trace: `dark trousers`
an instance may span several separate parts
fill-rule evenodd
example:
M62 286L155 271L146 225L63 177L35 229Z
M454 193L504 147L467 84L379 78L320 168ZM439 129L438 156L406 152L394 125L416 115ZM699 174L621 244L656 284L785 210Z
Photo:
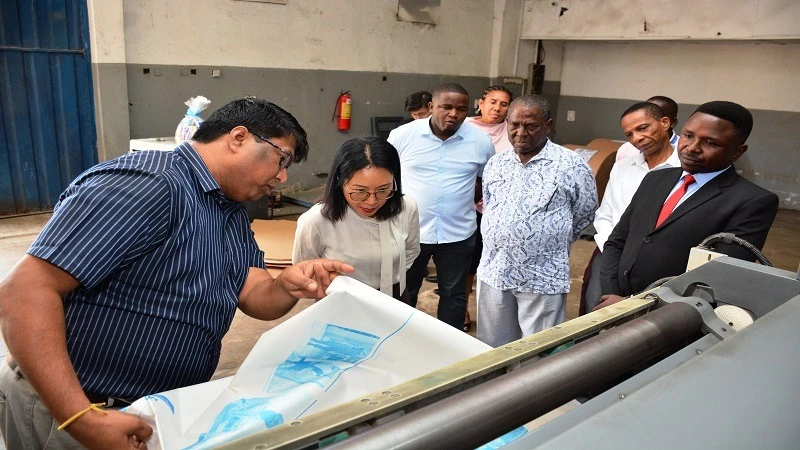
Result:
M597 247L592 255L584 273L581 294L581 303L579 309L579 315L583 315L592 312L592 309L600 303L600 297L602 296L600 278L601 278L600 271L602 254Z
M443 244L420 244L421 252L407 272L406 277L406 282L409 295L409 305L416 307L419 291L426 273L427 264L432 255L437 274L439 294L440 298L437 313L438 319L460 330L463 326L467 303L466 298L466 279L475 246L475 234L463 241Z

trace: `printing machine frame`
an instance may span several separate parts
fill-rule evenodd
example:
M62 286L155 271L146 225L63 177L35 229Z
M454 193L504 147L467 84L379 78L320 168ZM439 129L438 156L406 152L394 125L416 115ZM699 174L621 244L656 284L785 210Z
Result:
M796 387L800 368L800 275L723 256L635 297L390 388L231 443L223 448L317 448L342 439L330 448L476 448L576 398L585 398L581 405L505 445L506 449L555 448L796 448L800 434L800 390ZM756 319L753 324L738 332L718 318L713 309L726 303L745 309Z

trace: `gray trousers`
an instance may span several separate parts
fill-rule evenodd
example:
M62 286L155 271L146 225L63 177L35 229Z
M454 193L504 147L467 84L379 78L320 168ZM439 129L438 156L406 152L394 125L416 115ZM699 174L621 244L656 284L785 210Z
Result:
M498 347L538 332L564 322L565 316L565 306L567 294L543 294L497 289L479 280L477 295L477 332L476 337L483 342L493 347Z
M58 431L58 424L32 387L19 373L11 369L6 360L1 360L0 365L0 430L6 449L84 449L66 430Z

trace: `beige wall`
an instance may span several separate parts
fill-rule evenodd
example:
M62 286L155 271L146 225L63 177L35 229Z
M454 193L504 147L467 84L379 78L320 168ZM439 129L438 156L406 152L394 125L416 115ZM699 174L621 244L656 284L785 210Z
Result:
M642 39L710 39L719 40L742 39L800 39L800 3L796 0L526 0L521 37L526 39L615 40Z
M94 91L95 119L97 138L98 160L103 161L121 155L127 149L130 138L130 121L128 105L128 87L125 66L125 36L123 16L123 0L88 0L89 31L92 67L92 78Z
M201 89L218 106L241 91L250 94L264 91L262 84L272 85L278 81L268 77L250 86L233 86L228 76L249 68L260 70L307 70L319 74L317 82L287 89L283 99L297 87L318 91L332 79L340 80L339 71L412 75L422 75L419 80L396 94L402 100L407 90L431 89L448 76L489 78L490 72L504 76L515 75L516 53L492 60L492 53L494 32L513 45L528 50L518 39L522 0L442 0L440 21L436 26L397 21L397 0L291 0L285 5L227 0L88 0L99 160L107 160L126 152L135 124L135 107L141 107L142 93L129 91L142 88L129 84L130 66L155 66L155 83L163 70L202 67L196 77L185 77L171 82L170 92L181 92L183 97L176 108L180 109L184 100ZM214 85L208 86L212 68L226 69L222 78L214 78ZM298 105L295 111L314 110L321 106L315 102ZM375 91L381 84L368 84L364 90ZM362 87L350 84L346 89L357 91ZM522 62L520 73L524 75L528 63ZM517 23L513 29L503 32L509 23ZM130 106L131 98L138 98L139 104ZM505 12L495 17L495 8ZM154 101L145 92L142 98ZM357 99L368 104L370 99ZM402 113L402 105L394 113Z
M124 5L126 61L130 64L209 65L267 68L361 71L479 76L489 76L494 0L442 0L440 23L434 26L397 21L397 0L291 0L285 5L226 0L125 0Z
M126 63L125 50L125 35L123 15L123 0L87 0L90 29L91 56L92 62L97 64L120 63Z
M685 43L663 42L611 43L571 42L564 45L563 66L561 78L561 94L568 96L629 99L644 99L656 94L668 96L683 104L700 104L708 101L722 99L737 102L749 108L779 111L800 112L800 43L789 44L760 42L722 43Z

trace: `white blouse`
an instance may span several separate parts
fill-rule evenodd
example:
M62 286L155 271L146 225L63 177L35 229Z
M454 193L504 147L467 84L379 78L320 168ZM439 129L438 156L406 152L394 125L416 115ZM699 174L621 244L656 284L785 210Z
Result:
M322 204L317 204L298 218L292 257L293 263L316 258L337 259L352 265L355 269L354 273L348 275L392 297L392 285L399 282L401 294L405 288L405 273L420 253L419 238L419 220L417 204L409 197L403 196L404 208L400 214L389 220L379 221L372 218L362 218L348 207L342 219L334 223L321 215Z

